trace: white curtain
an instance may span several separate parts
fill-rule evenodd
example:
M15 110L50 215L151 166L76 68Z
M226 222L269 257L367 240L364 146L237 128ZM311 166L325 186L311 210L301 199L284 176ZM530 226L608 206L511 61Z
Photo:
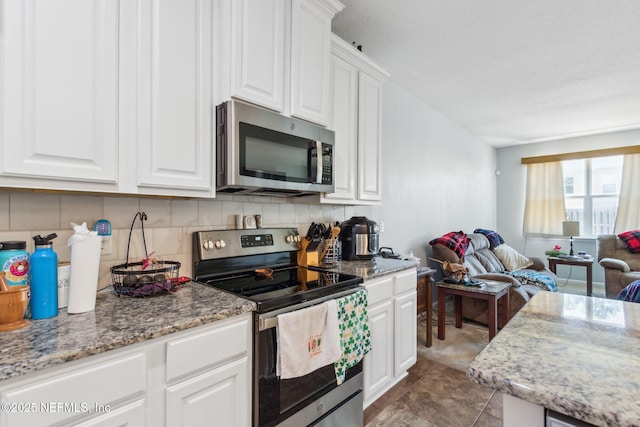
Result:
M536 163L527 165L526 197L523 229L525 236L562 236L562 222L566 220L562 166L562 162L551 162L549 163Z
M628 154L624 156L620 194L614 231L617 234L627 231L640 229L640 154Z

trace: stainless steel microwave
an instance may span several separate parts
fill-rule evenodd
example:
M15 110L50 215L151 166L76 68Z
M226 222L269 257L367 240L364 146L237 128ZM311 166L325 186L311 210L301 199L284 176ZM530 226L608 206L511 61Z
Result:
M230 100L216 107L216 188L219 193L256 194L283 196L293 196L334 191L334 132L327 129L302 120L288 117L236 100Z

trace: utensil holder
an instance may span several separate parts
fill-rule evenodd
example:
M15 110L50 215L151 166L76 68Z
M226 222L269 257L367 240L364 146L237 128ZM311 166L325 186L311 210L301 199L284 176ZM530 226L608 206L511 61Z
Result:
M317 250L307 252L308 247L311 242L303 238L300 244L300 248L297 253L297 259L298 265L303 267L312 266L318 266L319 262L319 255Z
M325 241L325 245L330 245L321 261L324 266L331 266L337 264L340 258L341 252L341 245L339 239L333 239L329 241Z

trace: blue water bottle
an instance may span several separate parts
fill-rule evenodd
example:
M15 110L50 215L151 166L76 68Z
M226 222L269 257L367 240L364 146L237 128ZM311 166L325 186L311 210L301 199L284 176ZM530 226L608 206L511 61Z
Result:
M30 303L31 307L31 315L32 319L43 319L53 317L58 314L57 263L57 254L53 251L51 240L57 237L55 232L44 237L39 236L34 236L35 246L35 252L30 256L31 270L31 299Z

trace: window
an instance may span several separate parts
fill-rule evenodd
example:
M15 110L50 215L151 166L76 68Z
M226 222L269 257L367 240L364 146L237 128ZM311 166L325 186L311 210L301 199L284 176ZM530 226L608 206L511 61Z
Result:
M613 234L616 213L620 189L623 156L616 156L600 157L575 160L566 160L562 162L565 196L565 205L568 219L580 222L582 236L595 236L601 234Z

